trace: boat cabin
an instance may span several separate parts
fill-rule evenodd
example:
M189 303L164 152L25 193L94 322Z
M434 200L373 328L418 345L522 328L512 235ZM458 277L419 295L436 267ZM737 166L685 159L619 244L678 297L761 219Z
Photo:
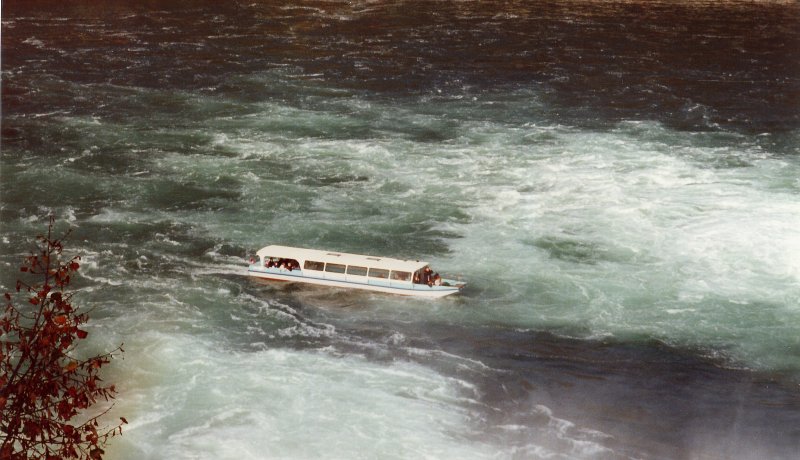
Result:
M274 245L263 247L256 253L258 257L251 260L249 271L251 276L284 281L294 281L412 295L439 297L459 291L465 284L456 280L445 279L434 273L427 262L415 260L407 260Z

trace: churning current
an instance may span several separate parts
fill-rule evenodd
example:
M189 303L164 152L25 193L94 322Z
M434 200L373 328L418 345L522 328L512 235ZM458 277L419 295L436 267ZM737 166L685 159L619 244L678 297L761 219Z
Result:
M796 458L800 446L800 20L797 2L756 1L343 2L62 2L33 0L2 5L1 288L13 290L18 262L53 213L62 229L73 228L66 250L83 258L74 304L91 310L88 348L105 352L124 342L126 353L104 375L121 391L109 417L124 416L130 423L106 453L113 459L419 459L591 459ZM287 284L257 283L246 278L246 257L268 243L428 260L441 272L469 280L461 297L432 301Z

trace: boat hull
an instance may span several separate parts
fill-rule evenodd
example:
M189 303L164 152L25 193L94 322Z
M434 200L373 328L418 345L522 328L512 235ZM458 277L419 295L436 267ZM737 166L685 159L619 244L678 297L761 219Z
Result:
M318 285L370 291L409 296L432 298L439 298L460 292L464 285L450 280L445 281L454 285L446 286L430 286L423 284L401 283L386 281L382 282L373 280L367 282L355 281L341 276L336 279L304 275L303 270L291 270L268 268L263 268L254 264L249 266L248 271L249 275L261 279L291 282L297 282Z

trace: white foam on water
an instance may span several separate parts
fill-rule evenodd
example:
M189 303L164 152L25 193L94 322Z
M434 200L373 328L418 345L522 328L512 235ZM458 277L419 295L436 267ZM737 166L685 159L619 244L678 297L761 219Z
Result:
M194 337L152 332L143 334L133 342L121 370L127 377L115 410L131 422L124 435L113 443L109 454L116 458L443 458L455 455L460 458L492 458L492 448L479 443L467 443L461 438L468 413L452 401L458 397L459 383L413 363L375 364L358 357L333 355L325 351L297 351L277 349L242 353L213 347Z
M366 337L343 337L339 327L305 318L302 311L232 278L246 271L245 261L226 254L231 246L255 249L271 241L325 247L368 245L363 252L382 254L385 248L429 259L442 273L462 274L471 283L461 299L426 302L303 290L293 296L300 305L331 310L359 299L353 314L403 321L403 316L468 323L504 323L521 330L549 330L575 337L646 337L717 353L730 362L765 369L800 369L797 333L800 328L799 160L765 154L748 136L716 143L709 133L676 133L654 123L623 123L615 130L593 131L540 123L513 124L487 120L459 105L450 114L411 104L407 107L350 97L351 101L315 108L288 107L272 102L247 106L246 115L208 121L209 144L226 154L215 155L206 150L165 149L141 166L151 173L127 177L97 173L106 190L124 191L87 219L75 205L59 213L77 225L104 227L174 223L184 231L153 230L151 241L105 241L99 251L88 241L82 274L89 283L77 300L104 312L92 334L111 343L126 342L127 353L108 380L121 382L117 411L131 421L125 435L112 443L112 458L597 458L608 454L603 433L557 417L548 407L538 406L547 433L529 442L507 447L476 440L473 421L480 398L474 383L443 375L423 365L397 360L375 362L328 347L308 350L281 348L278 344L342 342L379 350L391 345L422 361L446 362L472 370L493 371L478 360L411 346L399 332L371 345ZM239 194L211 209L151 208L136 192L149 192L162 181L229 187ZM367 125L373 134L346 138L338 132ZM433 130L445 140L430 143L416 137L418 130ZM411 231L430 248L426 255L405 232ZM71 172L59 176L75 182L86 179ZM525 427L502 426L503 432L525 432ZM82 122L79 130L99 129L96 123ZM216 185L224 174L236 179Z
M800 275L800 232L800 205L795 188L770 184L786 184L786 178L800 173L800 164L792 159L766 158L756 147L744 145L741 149L698 146L690 135L670 132L656 125L645 126L646 137L667 138L670 142L643 142L641 137L629 137L624 129L614 132L557 131L557 143L534 150L512 145L500 153L479 151L458 186L477 197L469 224L449 226L466 237L452 242L457 265L471 266L472 281L497 280L509 293L508 321L532 325L560 322L587 327L589 335L606 334L625 336L643 332L675 344L728 349L734 360L763 368L800 368L800 357L778 351L796 345L796 332L800 326ZM721 168L714 166L725 155L748 158L749 167Z
M485 312L475 308L476 320L498 317L492 308L502 309L502 319L521 327L549 328L569 324L564 332L589 337L648 335L678 345L703 348L724 348L734 361L757 367L800 369L799 357L779 351L796 346L795 332L800 325L800 237L800 205L797 196L800 165L795 158L770 156L752 137L727 133L680 133L650 122L626 122L609 131L592 131L542 123L519 125L471 119L473 112L456 122L451 141L424 144L408 137L405 128L438 129L443 120L459 119L460 113L435 113L419 106L383 107L376 101L364 104L354 97L349 103L353 112L334 122L331 113L265 109L263 121L311 117L316 123L352 126L365 122L357 117L377 113L385 139L300 138L290 142L249 128L217 140L243 160L266 159L291 166L290 177L248 182L248 198L255 210L270 209L257 245L291 227L290 243L338 244L326 240L327 232L338 224L351 229L354 215L363 215L364 226L391 225L417 215L435 230L460 237L441 240L451 253L431 260L441 272L462 274L471 282L470 289L488 304ZM349 175L366 178L359 182L329 184L317 179ZM212 219L203 224L212 234L222 232L229 223ZM243 121L246 128L259 125L257 117ZM464 218L440 217L456 209ZM249 173L262 178L265 171L254 170ZM453 110L472 110L467 105Z

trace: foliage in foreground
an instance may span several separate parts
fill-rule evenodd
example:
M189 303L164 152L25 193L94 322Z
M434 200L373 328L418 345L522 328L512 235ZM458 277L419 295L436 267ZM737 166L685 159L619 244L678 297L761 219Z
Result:
M76 347L88 334L82 327L89 317L71 304L72 294L68 289L71 280L80 267L78 256L61 261L64 238L53 238L54 220L51 216L47 236L37 236L36 252L27 257L20 269L24 276L33 282L17 281L15 295L5 293L6 306L0 321L0 437L0 460L33 459L101 459L107 439L122 433L122 425L128 422L123 417L115 427L101 427L98 420L110 407L97 414L98 409L90 410L99 400L108 401L114 398L116 391L114 385L105 386L99 376L100 369L123 351L121 346L110 352L86 358L77 358Z

